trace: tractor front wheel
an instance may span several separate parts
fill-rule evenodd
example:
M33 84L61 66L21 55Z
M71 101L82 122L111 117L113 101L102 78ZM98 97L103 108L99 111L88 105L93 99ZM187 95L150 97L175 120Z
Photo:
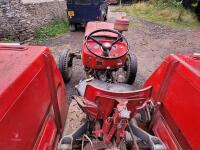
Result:
M137 59L135 55L133 54L128 53L127 56L127 58L124 68L123 68L126 73L126 75L125 79L127 84L133 84L135 80L137 72Z
M70 50L63 49L60 54L58 62L58 66L63 78L63 79L65 82L66 83L70 81L72 74L72 64L73 58L69 56L71 55Z
M69 29L71 32L75 32L76 30L76 24L69 24Z

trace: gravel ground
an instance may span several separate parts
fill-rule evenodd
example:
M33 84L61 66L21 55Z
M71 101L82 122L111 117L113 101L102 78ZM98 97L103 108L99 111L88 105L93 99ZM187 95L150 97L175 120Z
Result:
M135 53L137 57L138 61L138 71L136 81L133 86L136 88L141 88L144 82L152 73L159 65L165 57L171 53L189 53L200 52L200 28L191 30L187 29L174 29L169 27L163 26L143 20L133 17L128 17L132 22L129 31L124 33L129 42L131 49L131 53ZM60 36L56 38L48 40L41 44L48 46L51 50L56 59L57 59L60 52L62 48L68 48L74 51L81 50L82 43L84 32L83 28L78 31L71 33L67 33ZM69 94L75 94L74 87L84 76L84 72L80 60L74 62L73 75L72 79L67 85L67 89ZM81 119L77 117L78 108L70 108L68 117L69 127L66 132L69 133L71 129L73 129L80 124ZM115 7L109 7L108 22L113 22L115 18L127 15L124 13L114 13L110 11ZM72 102L71 106L75 106L74 102ZM73 124L73 120L76 120Z

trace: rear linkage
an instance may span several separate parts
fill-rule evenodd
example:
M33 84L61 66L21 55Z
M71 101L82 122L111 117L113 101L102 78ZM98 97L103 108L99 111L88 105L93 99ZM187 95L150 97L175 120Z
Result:
M116 147L120 147L120 149L126 149L126 145L123 146L122 141L127 142L127 144L133 143L130 145L133 146L137 149L142 146L140 145L135 141L140 140L144 143L145 147L145 148L149 148L152 150L166 150L166 147L164 143L157 137L151 135L147 132L140 128L137 124L138 121L142 119L140 113L136 114L136 117L131 119L131 113L132 112L127 109L127 103L119 103L112 117L108 117L103 123L101 130L100 127L100 122L96 121L95 126L95 131L92 131L93 136L97 139L103 139L103 141L95 140L96 141L91 140L88 134L90 134L91 126L94 123L89 119L88 119L75 131L72 134L64 136L60 141L58 148L59 150L63 150L80 149L76 146L78 146L77 141L81 141L82 146L82 149L91 149L95 150L102 149L108 149L110 144L113 140L114 134L115 136L115 143ZM136 109L139 111L145 111L146 119L145 117L145 122L149 122L151 119L151 114L156 111L156 107L159 107L160 103L154 105L151 100L150 100L146 102L140 107ZM78 102L82 102L80 101L80 97L78 96L74 96L74 98L80 106L81 105L85 105ZM85 138L90 142L84 146L84 145L84 138ZM95 105L89 104L92 107L96 107ZM126 128L128 128L128 131L126 131Z

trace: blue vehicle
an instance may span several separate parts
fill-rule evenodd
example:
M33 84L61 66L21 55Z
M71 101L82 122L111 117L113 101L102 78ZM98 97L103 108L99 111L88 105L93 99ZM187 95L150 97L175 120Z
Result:
M80 25L85 25L87 22L92 21L97 21L97 20L101 21L105 21L107 18L107 16L108 6L105 0L67 0L67 14L69 23L70 31L75 31L77 27L78 23Z

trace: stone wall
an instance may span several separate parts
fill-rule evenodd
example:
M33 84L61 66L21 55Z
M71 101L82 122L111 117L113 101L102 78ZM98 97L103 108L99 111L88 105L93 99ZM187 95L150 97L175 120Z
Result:
M38 3L33 3L28 0L0 0L0 39L2 38L17 39L21 41L29 38L33 35L35 31L43 26L44 26L55 21L66 17L66 4L65 0L42 0L42 2Z

